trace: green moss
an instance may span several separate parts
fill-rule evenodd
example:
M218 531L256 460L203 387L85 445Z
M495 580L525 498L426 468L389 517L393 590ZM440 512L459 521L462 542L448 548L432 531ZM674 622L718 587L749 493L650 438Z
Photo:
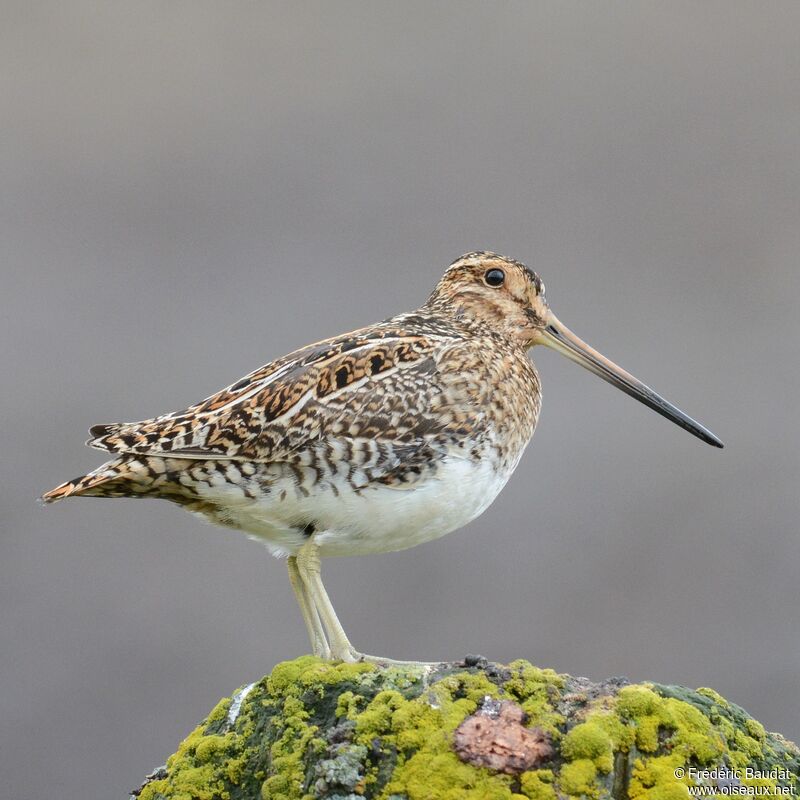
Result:
M488 770L476 768L462 762L452 752L435 752L430 748L415 754L399 768L385 790L390 794L398 794L411 800L489 800L513 800L510 776L492 774Z
M596 781L597 769L594 763L588 759L580 759L563 765L558 782L563 793L576 796L599 797L599 787Z
M452 732L469 715L475 712L486 696L497 697L501 690L484 675L465 673L450 674L432 685L426 694L408 699L396 690L380 691L364 710L355 716L356 741L365 744L380 740L382 752L392 752L395 765L392 776L385 787L380 787L378 771L374 770L366 778L366 786L376 786L382 796L397 794L412 800L434 797L449 800L486 798L490 800L511 798L510 777L490 774L487 770L479 770L460 761L453 751L451 743Z
M766 769L764 758L767 735L761 725L711 690L695 692L677 687L665 687L649 684L623 687L616 697L606 697L587 704L581 713L582 721L567 731L561 743L561 755L566 761L557 777L557 784L563 794L605 798L612 789L604 775L612 770L619 758L631 753L631 767L627 792L629 800L670 800L688 797L688 768L710 768L723 765L743 769L747 766L759 765L762 770ZM762 785L775 785L775 781L768 778L755 779ZM686 770L683 779L675 775L679 767ZM754 783L742 776L741 783Z
M766 735L765 728L760 723L753 719L747 719L745 722L745 729L749 736L762 743L765 741Z
M224 721L226 718L232 702L231 698L223 698L211 711L207 718L207 723L216 723Z
M225 777L228 758L228 750L232 742L224 737L204 735L205 725L200 725L183 742L176 753L167 760L169 779L152 782L145 786L140 796L140 800L159 800L163 797L168 797L174 800L213 800L224 797Z
M617 698L617 709L620 720L627 721L634 731L633 744L642 755L634 759L628 793L630 800L671 800L679 797L684 800L688 797L687 780L676 777L675 770L687 764L710 765L718 762L725 752L725 738L707 716L695 706L673 697L664 697L647 684L622 688Z
M281 719L282 730L269 749L269 770L274 773L263 782L261 793L263 800L292 800L301 798L303 794L306 758L316 752L321 752L323 743L316 738L316 727L307 724L308 714L304 706L297 698L287 697L283 705Z
M646 753L654 753L668 740L672 749L677 749L687 760L691 758L702 764L708 764L721 756L726 748L723 736L713 726L709 718L693 705L671 697L664 698L647 686L630 686L622 689L619 693L617 705L621 718L629 720L635 725L635 743L638 749Z
M586 717L588 722L603 731L610 741L613 752L627 753L635 743L635 727L620 718L612 701L609 707L603 706L594 709L590 717Z
M620 720L614 709L614 698L604 697L589 704L583 713L583 720L568 731L561 741L561 755L568 762L562 766L557 782L562 794L577 796L604 797L610 793L613 781L604 777L613 771L616 752L627 752L631 746L635 735L635 727Z
M767 734L762 726L737 705L718 697L711 698L706 690L693 691L682 687L653 685L660 695L681 701L704 711L722 738L725 746L724 762L731 768L742 770L750 768L767 775L777 770L787 771L794 776L794 788L800 792L800 760L797 747L775 734ZM784 780L773 781L768 785L790 785ZM744 777L742 783L752 783L751 779Z
M359 663L353 664L341 662L328 662L313 656L304 656L292 661L279 663L273 670L268 679L268 689L275 694L280 694L289 690L294 691L298 688L318 687L337 685L349 680L356 680L360 676L366 673L375 672L377 668L374 664L366 663Z
M617 708L621 716L628 719L635 720L652 715L656 710L659 704L659 697L652 689L641 685L632 685L621 689L617 698Z
M676 770L684 765L684 758L678 753L669 755L646 758L638 758L634 760L628 793L629 800L687 800L689 796L688 788L689 778L680 779L676 777Z
M593 721L582 723L570 730L563 740L561 746L562 755L570 761L579 760L590 760L596 768L606 773L610 772L613 766L613 747L611 739L604 729Z
M540 669L523 660L518 660L511 663L509 667L512 673L510 678L503 687L508 696L519 703L530 719L530 724L548 732L556 739L560 736L564 720L563 716L555 709L566 684L566 677L550 669Z
M706 687L701 687L696 690L698 694L702 695L709 698L718 705L724 708L729 708L729 704L727 700L720 695L713 689Z
M707 688L694 691L679 687L652 685L625 688L619 692L618 707L621 717L636 727L636 746L641 753L634 761L628 794L631 800L670 800L688 797L689 773L690 768L725 768L740 771L736 776L742 784L759 785L773 788L780 783L768 775L776 764L791 765L794 783L798 785L800 766L796 748L787 749L777 737L765 734L764 728L741 709ZM744 772L747 767L760 772L767 777L748 778ZM679 768L686 770L686 775L679 779L675 771Z
M523 773L520 777L520 790L523 796L532 800L557 800L557 795L553 786L553 773L549 770L534 770Z
M345 691L338 697L335 713L336 717L344 717L348 718L353 717L358 713L359 708L363 703L364 699L361 695L357 695L351 691Z
M392 775L384 785L379 769L367 770L364 785L377 797L401 796L412 800L435 797L443 800L513 798L512 777L465 765L452 750L452 733L461 722L480 707L486 697L515 700L535 710L537 721L546 720L553 728L559 718L552 703L559 698L558 688L565 682L552 671L538 670L525 662L513 664L510 678L501 686L482 672L466 671L453 672L431 682L426 691L409 696L396 689L381 690L366 705L358 695L344 697L338 705L338 712L355 723L355 742L368 746L380 741L381 750L393 763ZM532 792L537 779L528 778ZM548 797L554 792L551 785Z
M800 774L800 754L794 746L771 734L739 708L710 690L643 684L617 689L616 684L571 692L566 677L519 660L506 667L379 668L370 664L333 664L308 656L278 665L269 677L252 687L234 720L228 720L233 701L222 700L168 761L166 777L145 785L140 800L352 800L554 800L568 798L648 800L687 800L689 779L675 776L678 767L782 768ZM556 751L552 762L515 777L463 763L453 750L453 733L461 722L480 708L486 697L516 702L529 714L528 724L548 731ZM769 776L741 781L771 787L782 782Z

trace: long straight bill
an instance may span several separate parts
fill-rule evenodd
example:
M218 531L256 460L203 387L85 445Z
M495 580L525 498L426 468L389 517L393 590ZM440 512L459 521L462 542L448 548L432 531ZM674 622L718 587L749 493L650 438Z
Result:
M573 333L550 312L548 324L543 330L541 343L557 351L644 404L705 442L716 447L723 448L723 443L716 435L680 410L633 376L595 350Z

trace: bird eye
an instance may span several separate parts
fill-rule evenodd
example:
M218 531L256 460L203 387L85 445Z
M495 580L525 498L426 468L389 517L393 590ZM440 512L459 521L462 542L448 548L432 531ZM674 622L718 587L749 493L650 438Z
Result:
M501 287L505 279L505 274L503 270L495 268L487 271L484 276L485 283L489 286L495 288Z

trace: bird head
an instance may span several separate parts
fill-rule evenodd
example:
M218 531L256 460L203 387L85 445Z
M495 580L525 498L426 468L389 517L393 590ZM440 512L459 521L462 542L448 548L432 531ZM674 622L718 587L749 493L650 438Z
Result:
M723 444L713 433L681 411L632 375L604 356L577 336L556 317L545 298L545 288L539 276L520 262L489 252L470 252L452 263L428 300L428 306L445 311L478 330L489 329L525 349L540 344L555 350L644 404L707 443L722 448Z

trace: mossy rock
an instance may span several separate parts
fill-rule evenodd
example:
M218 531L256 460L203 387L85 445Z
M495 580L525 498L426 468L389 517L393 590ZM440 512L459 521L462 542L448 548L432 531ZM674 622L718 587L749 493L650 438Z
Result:
M330 663L308 656L277 665L271 675L221 701L135 795L141 800L512 800L555 800L566 797L624 800L686 800L702 785L724 794L753 794L791 797L800 791L800 749L779 735L769 733L747 713L709 689L694 690L650 683L632 685L622 678L596 683L537 668L524 660L501 666L477 657L427 668Z

